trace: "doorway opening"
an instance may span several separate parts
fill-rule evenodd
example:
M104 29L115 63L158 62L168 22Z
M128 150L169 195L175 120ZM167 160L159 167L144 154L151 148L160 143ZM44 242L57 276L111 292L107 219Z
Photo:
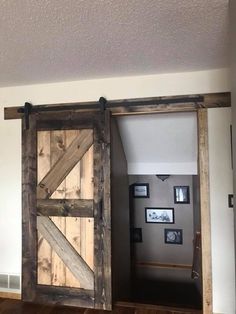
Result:
M200 245L199 240L200 233L199 204L197 200L199 194L198 175L171 175L163 181L155 175L130 175L129 178L131 193L130 198L131 256L132 300L138 302L153 304L200 309L202 308L201 285ZM149 197L141 197L142 191L142 184L146 183L149 190ZM139 192L137 197L137 187Z
M202 310L201 237L200 204L200 186L198 168L198 135L197 116L195 112L186 112L184 113L172 113L119 117L114 123L119 131L123 156L127 165L127 180L129 191L129 201L128 205L130 237L129 244L129 257L126 261L130 268L130 282L125 285L130 288L126 296L123 289L118 299L122 301L190 309ZM114 212L120 211L125 212L118 206L111 204ZM127 244L128 239L120 235L123 246ZM119 222L118 214L113 214L113 221ZM113 222L113 232L116 227ZM125 205L123 199L120 204ZM113 191L116 187L112 185Z

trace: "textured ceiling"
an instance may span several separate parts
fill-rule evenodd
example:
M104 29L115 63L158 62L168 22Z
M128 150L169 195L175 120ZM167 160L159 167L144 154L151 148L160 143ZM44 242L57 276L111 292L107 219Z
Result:
M187 71L218 68L227 66L228 24L228 0L222 0L58 0L0 0L0 86L5 86L44 82L50 82L107 77Z

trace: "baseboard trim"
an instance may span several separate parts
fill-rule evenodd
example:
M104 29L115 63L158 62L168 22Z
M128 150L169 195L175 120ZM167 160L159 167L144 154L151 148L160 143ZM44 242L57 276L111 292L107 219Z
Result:
M0 291L0 298L4 298L11 299L21 300L21 295L20 293L6 292Z

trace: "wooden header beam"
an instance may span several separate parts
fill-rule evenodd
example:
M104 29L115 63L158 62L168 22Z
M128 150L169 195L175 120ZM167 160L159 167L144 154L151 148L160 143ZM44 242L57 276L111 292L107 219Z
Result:
M231 106L231 101L230 92L225 93L219 93L198 95L158 97L134 99L112 100L107 102L104 107L110 110L113 115L144 114L159 112L173 112L194 111L200 108L229 107ZM31 113L37 112L62 111L96 111L101 110L101 99L105 99L101 97L99 101L92 102L65 103L38 105L31 108ZM24 115L22 105L17 107L8 107L4 108L4 120L13 119L21 119Z

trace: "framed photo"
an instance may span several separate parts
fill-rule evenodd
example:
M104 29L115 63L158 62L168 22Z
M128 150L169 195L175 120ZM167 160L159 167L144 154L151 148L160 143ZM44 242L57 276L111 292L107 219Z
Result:
M134 243L141 243L142 241L142 228L132 228L131 231L131 241Z
M174 186L174 203L177 204L189 204L190 202L189 186Z
M181 229L164 229L164 231L165 243L170 244L178 244L182 245L183 243L183 230Z
M229 194L228 197L228 206L229 208L233 208L234 206L234 201L233 194Z
M145 219L146 223L153 223L170 224L174 224L174 208L154 208L148 207L146 208L145 209Z
M136 183L132 185L133 189L133 193L132 193L134 198L149 198L149 184L147 183Z

